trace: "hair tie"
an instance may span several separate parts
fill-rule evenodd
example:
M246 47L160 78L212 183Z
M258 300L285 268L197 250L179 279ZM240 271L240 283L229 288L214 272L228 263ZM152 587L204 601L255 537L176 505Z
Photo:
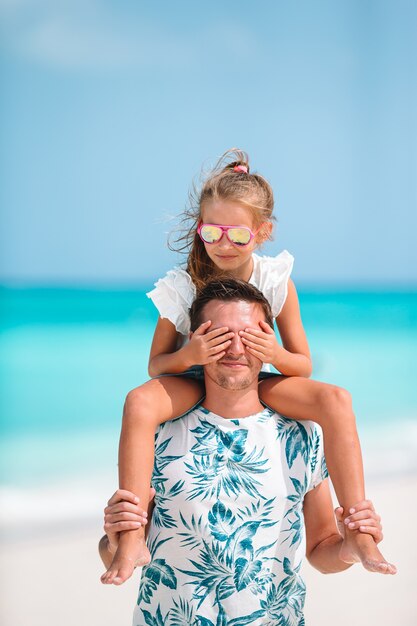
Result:
M243 172L247 174L248 174L248 167L244 165L237 165L233 168L235 172Z

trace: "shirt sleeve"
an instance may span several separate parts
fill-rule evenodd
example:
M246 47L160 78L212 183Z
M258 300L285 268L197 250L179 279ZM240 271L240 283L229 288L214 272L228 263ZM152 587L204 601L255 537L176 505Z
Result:
M268 300L271 306L273 317L276 318L281 311L286 300L288 292L288 281L292 271L294 262L294 258L288 251L284 250L275 257L259 257L261 261L260 270L258 279L259 283L258 287Z
M155 284L154 289L146 294L152 301L156 307L161 317L167 319L173 323L177 331L181 334L187 336L190 330L189 310L194 299L195 295L195 287L189 274L184 270L177 268L167 272L165 277L158 280Z
M324 480L328 477L328 472L324 454L323 435L320 427L316 424L311 423L311 430L309 446L309 469L308 474L309 478L307 486L307 492L315 488Z

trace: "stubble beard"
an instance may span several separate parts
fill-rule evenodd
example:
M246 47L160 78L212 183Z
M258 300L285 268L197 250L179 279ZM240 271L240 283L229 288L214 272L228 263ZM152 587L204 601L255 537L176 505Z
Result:
M229 390L236 391L248 388L251 384L253 382L254 376L246 376L242 378L237 380L231 377L227 377L220 373L219 373L216 379L217 384L224 389Z
M248 370L244 376L237 376L231 372L229 376L227 376L222 372L215 369L211 372L207 370L207 373L212 380L223 389L233 391L238 391L250 387L254 380L258 378L258 368L255 368L252 363L248 363Z

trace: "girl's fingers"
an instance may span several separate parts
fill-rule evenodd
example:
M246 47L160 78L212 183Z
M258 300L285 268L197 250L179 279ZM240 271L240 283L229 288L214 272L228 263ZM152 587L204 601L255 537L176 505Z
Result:
M245 340L244 344L245 344L247 350L252 354L256 352L260 354L264 357L268 356L263 346L258 345L252 342L246 342Z
M111 497L108 502L108 505L111 506L119 502L128 501L136 504L139 502L139 498L134 494L128 490L118 489Z
M262 320L259 323L260 327L268 334L276 335L275 334L275 333L271 326L266 322Z
M231 343L231 342L232 341L228 340L216 346L209 349L209 355L211 356L216 354L220 351L225 351Z
M229 331L229 327L221 327L208 332L204 333L204 338L208 341L210 341L215 338L221 335L223 335Z
M210 348L217 346L223 342L229 340L234 336L234 332L229 332L218 336L212 339L207 342Z
M252 339L241 336L242 342L245 346L255 348L253 349L260 348L267 348L268 346L268 342L262 341L255 341Z
M210 357L209 358L207 362L210 363L214 362L218 360L223 357L226 353L227 352L223 351Z
M253 341L260 344L265 345L269 344L270 340L269 337L265 336L265 333L261 332L258 333L260 334L252 333L253 332L240 331L239 335L242 339L242 341Z
M266 337L267 333L266 333L262 330L258 328L247 328L240 332L241 335L251 335L255 336L259 338L262 338L269 341L269 337Z
M194 332L193 335L201 335L206 334L207 327L208 328L211 324L211 320L208 320L200 325Z
M247 348L250 353L251 354L263 362L266 362L266 358L265 354L255 349L248 346Z

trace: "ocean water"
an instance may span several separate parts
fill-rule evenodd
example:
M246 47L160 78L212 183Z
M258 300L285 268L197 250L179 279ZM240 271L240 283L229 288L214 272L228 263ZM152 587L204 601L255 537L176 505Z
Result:
M1 393L1 497L10 512L5 524L18 526L29 507L33 524L43 525L47 509L49 522L93 517L117 485L117 448L123 402L127 392L147 379L147 361L157 314L145 293L151 286L143 285L133 290L43 289L18 289L2 288L1 293L1 346L0 369ZM417 349L417 292L300 290L301 312L312 352L314 367L313 378L346 387L352 394L364 453L367 476L378 477L417 470L417 386L414 366Z

